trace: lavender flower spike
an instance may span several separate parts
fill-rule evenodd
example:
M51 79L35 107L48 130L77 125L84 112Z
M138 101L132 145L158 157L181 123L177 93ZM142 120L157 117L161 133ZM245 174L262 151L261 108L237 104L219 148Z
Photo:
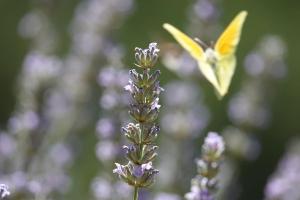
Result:
M128 184L134 187L134 200L138 200L138 189L142 187L147 187L153 184L155 175L159 172L152 166L152 162L157 156L156 150L158 147L154 144L160 130L154 121L157 119L160 108L159 101L159 95L164 90L160 87L158 78L159 78L160 73L159 69L151 73L151 68L153 68L158 58L158 54L159 50L156 43L150 43L148 49L135 48L135 54L136 66L142 69L141 74L134 69L129 71L130 79L128 84L124 89L131 94L131 101L129 111L130 115L134 121L133 123L129 123L124 127L121 130L124 135L132 144L128 146L123 146L128 161L127 165L122 165L116 162L116 169L113 170L114 173L118 174L119 178Z
M217 134L218 133L213 132L209 132L207 137L206 137L202 146L202 152L201 159L197 160L198 174L195 178L192 179L191 184L191 191L184 196L188 200L215 200L215 194L217 190L217 182L218 184L217 176L219 169L221 161L225 148L225 144L222 137Z

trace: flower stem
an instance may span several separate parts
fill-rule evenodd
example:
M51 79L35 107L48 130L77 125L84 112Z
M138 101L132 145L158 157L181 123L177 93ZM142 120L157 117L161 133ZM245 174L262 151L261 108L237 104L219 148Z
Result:
M138 200L138 187L134 187L134 195L133 200Z

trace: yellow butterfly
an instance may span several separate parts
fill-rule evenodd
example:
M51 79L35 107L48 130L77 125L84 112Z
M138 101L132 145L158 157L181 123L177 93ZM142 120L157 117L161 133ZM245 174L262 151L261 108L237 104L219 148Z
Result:
M206 78L214 87L217 92L217 95L221 98L227 93L233 75L235 70L236 62L235 51L240 39L243 24L247 15L247 11L241 11L232 21L221 35L214 46L205 49L205 50L192 39L173 26L166 23L162 25L177 41L184 49L188 51L193 58L197 60L198 64L200 70Z

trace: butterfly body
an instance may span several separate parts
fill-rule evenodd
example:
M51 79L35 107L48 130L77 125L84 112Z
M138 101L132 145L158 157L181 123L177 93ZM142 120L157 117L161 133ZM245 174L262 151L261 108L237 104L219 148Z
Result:
M237 15L221 35L214 46L206 48L205 50L192 39L179 30L173 26L169 24L164 24L163 26L167 31L171 33L181 46L188 51L193 58L197 60L198 64L200 70L206 78L214 87L219 97L222 98L228 91L229 86L233 75L235 70L236 62L235 51L240 39L243 24L247 15L247 11L242 11Z
M209 48L206 49L204 53L205 54L204 57L205 61L210 64L212 65L216 65L216 63L217 63L219 59L218 60L218 55L216 53L213 49L209 47Z

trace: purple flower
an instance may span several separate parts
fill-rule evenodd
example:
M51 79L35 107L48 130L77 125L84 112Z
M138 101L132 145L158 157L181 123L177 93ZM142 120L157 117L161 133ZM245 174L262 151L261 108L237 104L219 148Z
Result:
M145 171L149 171L153 169L152 164L152 162L150 162L145 164L139 165L135 165L134 168L133 172L134 176L138 177L142 177L144 175Z
M118 163L115 163L116 167L113 171L113 173L115 173L121 176L125 176L124 169L125 171L125 167L122 165Z
M152 102L151 109L158 109L162 106L160 105L159 104L159 98L157 98Z

